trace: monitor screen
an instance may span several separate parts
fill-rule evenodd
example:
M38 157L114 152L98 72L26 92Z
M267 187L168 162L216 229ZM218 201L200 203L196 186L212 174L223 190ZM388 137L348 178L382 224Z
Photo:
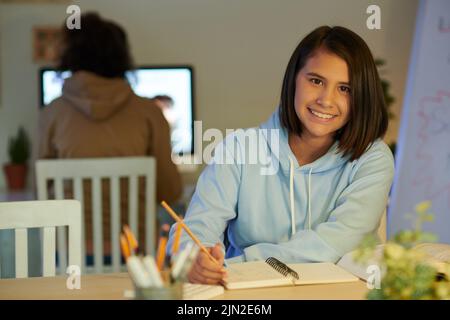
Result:
M153 98L160 95L160 106L171 128L171 135L172 151L174 154L185 155L193 153L193 112L194 108L193 103L193 75L192 68L188 66L171 66L169 67L140 67L132 71L127 72L126 76L134 92L138 95L144 97ZM64 80L71 75L69 71L63 72L57 72L56 70L48 68L44 68L40 70L40 79L41 97L40 106L44 107L61 95Z

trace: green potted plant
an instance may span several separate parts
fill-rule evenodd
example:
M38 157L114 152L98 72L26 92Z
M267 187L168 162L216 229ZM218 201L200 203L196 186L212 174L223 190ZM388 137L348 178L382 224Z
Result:
M384 95L386 105L388 113L388 116L389 120L393 120L395 118L395 114L392 112L391 108L395 100L390 91L390 87L391 85L389 81L382 77L380 79ZM386 64L385 60L381 59L375 59L375 63L379 70L381 76L384 72L383 68ZM389 143L389 147L391 150L394 156L395 156L396 147L396 143L397 142L393 141Z
M379 288L374 288L368 292L367 298L373 300L408 300L441 299L450 300L450 261L445 263L444 254L448 255L448 245L428 243L436 241L437 237L434 234L422 231L422 223L433 221L433 214L429 213L431 202L425 200L416 206L417 217L415 223L415 228L411 230L403 230L399 232L383 246L381 256L378 262L383 270L383 274ZM363 264L373 258L377 241L373 236L368 236L362 242L360 246L354 253L355 261Z
M27 162L29 158L30 154L30 144L29 139L25 130L21 126L18 130L17 136L13 137L10 137L8 144L8 150L10 162L4 165L3 169L6 177L7 185L9 190L23 190L26 184L27 170Z

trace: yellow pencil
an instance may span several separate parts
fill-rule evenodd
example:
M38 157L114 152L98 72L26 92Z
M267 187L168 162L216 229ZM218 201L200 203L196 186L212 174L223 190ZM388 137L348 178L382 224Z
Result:
M129 258L130 254L130 250L126 239L124 235L122 233L120 236L120 241L122 252L122 254L125 260L127 260Z
M172 247L172 254L176 254L178 252L179 248L179 244L182 232L182 225L179 223L178 223L176 228L174 240Z
M128 226L129 225L124 225L123 228L126 238L128 241L131 249L131 253L133 254L137 254L138 248L138 243L136 238L131 230Z
M175 221L181 225L182 227L194 241L205 254L214 262L218 265L220 266L220 263L209 253L208 249L206 249L200 241L184 223L182 219L175 213L165 201L162 201L161 204L167 211Z
M168 238L168 233L170 229L169 225L168 224L164 224L161 228L161 235L159 241L157 252L157 258L156 263L159 270L163 270L166 258L166 249Z

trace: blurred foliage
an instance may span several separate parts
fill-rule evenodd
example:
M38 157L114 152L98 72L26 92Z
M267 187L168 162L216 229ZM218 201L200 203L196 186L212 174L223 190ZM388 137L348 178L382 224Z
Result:
M385 70L382 68L384 67L386 63L384 59L380 59L378 58L379 59L375 59L375 63L378 69L380 75L380 79L385 99L386 109L387 107L388 116L389 120L393 120L395 118L395 114L392 112L391 107L395 101L395 97L391 94L390 90L391 86L390 82L381 76L384 72ZM395 157L396 146L396 142L390 142L389 147Z
M418 204L415 208L416 217L409 215L408 218L415 218L414 229L401 231L396 234L393 239L386 243L383 249L380 268L384 270L384 274L381 280L381 287L378 289L373 289L369 291L367 298L373 300L389 300L446 299L450 299L450 264L445 265L444 275L446 276L447 280L442 280L439 273L435 266L427 262L425 258L425 253L419 250L413 248L417 245L424 242L432 242L436 241L436 235L422 231L422 226L424 222L429 222L433 221L433 214L429 213L431 202L426 201ZM377 241L374 236L367 236L361 243L354 256L355 261L361 263L367 262L374 254Z
M394 96L390 93L390 89L391 85L389 81L381 77L381 74L384 73L383 67L386 63L385 60L381 59L375 59L375 63L379 70L381 83L385 99L386 106L388 111L388 115L389 119L394 119L395 117L394 113L391 111L391 107L395 100Z

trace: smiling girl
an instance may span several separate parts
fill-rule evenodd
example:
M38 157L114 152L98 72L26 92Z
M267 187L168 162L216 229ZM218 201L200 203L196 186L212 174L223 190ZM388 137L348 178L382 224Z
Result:
M245 142L246 130L228 136L215 150L224 152L235 161L226 164L214 163L206 167L201 175L184 221L218 261L236 262L257 260L275 257L287 263L300 262L336 262L346 253L356 248L365 235L376 232L385 208L394 173L393 157L389 149L381 139L386 131L388 122L383 93L374 60L366 43L355 33L345 28L323 26L313 31L302 40L292 55L285 72L279 108L257 130L278 130L279 138L275 146L273 141L266 140L266 154L277 169L273 175L261 174L261 165L244 163L237 160L250 149ZM211 261L204 253L200 253L189 275L190 282L217 284L227 275L225 269ZM189 237L183 235L182 245L189 241Z

